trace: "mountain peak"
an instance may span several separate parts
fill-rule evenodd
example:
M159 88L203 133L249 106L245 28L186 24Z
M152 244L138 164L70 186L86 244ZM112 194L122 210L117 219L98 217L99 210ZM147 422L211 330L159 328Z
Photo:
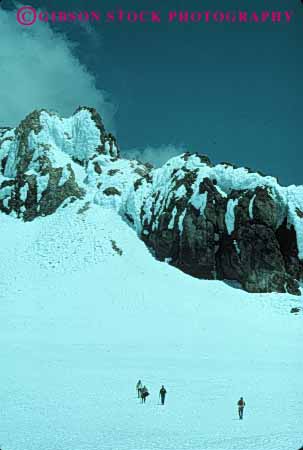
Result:
M213 165L207 155L187 152L171 159L158 169L138 161L121 158L115 137L106 131L101 118L95 109L80 106L70 118L61 118L58 114L44 110L34 110L15 129L1 128L0 149L0 211L26 221L55 213L57 209L81 198L101 206L112 208L131 226L159 260L165 261L191 275L199 278L236 280L249 292L269 292L274 291L300 294L298 281L303 278L303 186L280 187L276 178L226 163Z

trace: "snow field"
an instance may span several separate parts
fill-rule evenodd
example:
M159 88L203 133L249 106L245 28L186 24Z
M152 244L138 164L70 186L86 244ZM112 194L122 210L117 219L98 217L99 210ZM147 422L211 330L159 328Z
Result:
M136 235L114 211L93 205L84 213L79 213L84 203L79 201L59 211L54 215L25 224L10 217L0 215L2 235L0 269L1 363L0 380L0 442L2 450L275 450L297 450L302 444L302 415L303 399L301 377L303 363L301 353L303 332L302 316L290 314L290 307L301 305L302 299L280 294L249 294L218 281L196 280L164 263L157 262ZM152 393L144 406L136 399L135 384L140 377ZM241 395L247 403L242 423L237 418L236 403ZM166 406L159 406L158 392L163 383L168 391ZM112 240L122 252L122 257L114 250Z

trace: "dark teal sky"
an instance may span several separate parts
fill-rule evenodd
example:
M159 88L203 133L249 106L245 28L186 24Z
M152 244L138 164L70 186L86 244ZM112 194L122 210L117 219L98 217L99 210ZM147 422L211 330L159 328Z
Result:
M109 10L121 7L125 9L160 9L163 13L166 9L193 10L256 10L269 9L294 10L295 16L291 24L212 24L168 25L165 20L162 24L146 25L112 24L108 25L94 24L92 33L85 32L76 26L64 24L56 27L71 39L79 44L75 51L79 58L95 76L99 87L109 92L117 105L116 121L117 135L121 147L126 148L153 146L157 147L163 144L184 144L189 150L207 153L214 162L229 161L278 176L282 184L303 184L303 129L302 125L303 109L303 6L299 0L268 0L264 1L210 0L201 1L191 0L119 0L49 0L48 2L32 1L27 3L55 9Z

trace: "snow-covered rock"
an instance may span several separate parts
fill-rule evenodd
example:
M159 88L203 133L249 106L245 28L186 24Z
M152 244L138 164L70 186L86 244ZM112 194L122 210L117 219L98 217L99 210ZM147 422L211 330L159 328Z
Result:
M68 198L72 201L83 196L86 190L83 181L86 175L83 167L88 163L89 159L101 154L110 157L113 161L118 157L119 153L114 137L110 134L106 134L101 118L93 109L83 107L78 109L71 118L63 119L56 114L42 110L33 112L26 117L16 129L2 129L0 144L0 155L2 170L0 181L0 208L3 212L21 217L25 220L32 220L36 217L51 214Z
M0 128L0 211L30 221L37 217L52 214L59 208L80 198L103 207L114 209L137 233L159 260L165 261L187 273L199 278L236 280L249 292L288 292L299 295L299 282L303 277L303 186L281 187L275 178L224 163L213 166L207 155L185 153L171 159L162 167L157 169L137 161L120 158L116 140L112 134L106 132L100 117L94 109L81 107L71 117L65 119L45 110L35 111L27 116L16 129Z
M151 181L139 184L138 190L130 190L126 205L141 204L141 208L132 208L135 215L140 218L137 231L159 259L165 261L196 277L211 279L226 279L239 281L245 289L251 292L267 292L276 291L300 294L298 281L303 277L303 187L281 187L275 178L259 174L244 168L240 168L224 163L213 166L207 156L196 154L184 154L170 160L162 167L150 173Z

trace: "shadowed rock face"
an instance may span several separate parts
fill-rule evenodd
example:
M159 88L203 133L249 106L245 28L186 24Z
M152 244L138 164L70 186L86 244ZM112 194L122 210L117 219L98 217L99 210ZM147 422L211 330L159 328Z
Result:
M272 229L260 224L253 224L245 226L241 226L234 234L235 241L223 240L222 244L216 259L218 270L218 278L223 279L238 280L245 289L250 292L287 292L300 295L297 282L294 281L291 275L287 273L285 262L280 248L278 239Z
M119 150L113 135L106 132L100 117L94 109L84 107L78 109L72 117L65 119L43 110L30 113L16 129L0 128L0 211L27 221L54 213L58 208L85 196L88 200L107 207L113 207L135 230L156 257L197 278L238 281L244 289L250 292L287 292L300 295L298 280L303 279L303 187L282 188L274 178L226 163L214 166L206 155L186 153L170 160L161 168L157 169L134 160L128 161L119 157Z
M298 280L303 278L303 263L299 260L296 233L293 226L287 226L287 208L277 200L275 201L269 186L258 186L253 189L231 190L226 193L217 188L217 180L205 177L197 186L199 169L189 171L181 167L178 171L170 173L170 187L163 189L159 186L157 191L153 193L154 198L152 208L149 201L143 206L141 214L143 227L141 236L146 245L150 247L157 258L164 260L192 276L209 279L236 280L249 292L287 292L300 296ZM200 202L192 202L195 196L200 196ZM177 195L183 185L182 195ZM148 219L146 213L149 208Z

